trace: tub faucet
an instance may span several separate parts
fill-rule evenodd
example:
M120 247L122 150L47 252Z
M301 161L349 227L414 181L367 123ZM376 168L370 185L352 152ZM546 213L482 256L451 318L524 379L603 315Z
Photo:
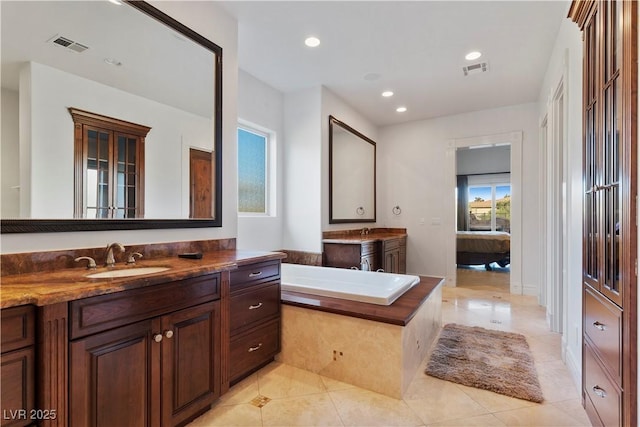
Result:
M362 229L360 234L363 236L366 235L368 235L370 230L368 230L370 229L366 227Z
M113 267L115 264L115 260L113 252L114 246L118 251L123 252L126 250L122 244L118 243L112 243L108 245L106 249L105 264L108 267Z

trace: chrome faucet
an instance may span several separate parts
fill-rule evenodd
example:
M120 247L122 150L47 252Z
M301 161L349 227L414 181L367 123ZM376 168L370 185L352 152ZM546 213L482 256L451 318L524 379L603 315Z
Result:
M366 227L362 229L360 233L362 236L367 235L368 235L370 230L368 230L370 229Z
M113 252L114 246L118 251L123 252L126 250L122 244L118 243L112 243L108 245L106 249L105 264L108 267L113 267L115 264L115 260Z

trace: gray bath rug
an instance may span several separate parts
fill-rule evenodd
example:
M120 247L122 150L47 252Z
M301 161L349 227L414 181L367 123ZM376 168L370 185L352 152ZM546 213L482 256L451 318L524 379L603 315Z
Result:
M519 334L453 324L446 324L441 332L437 344L430 357L425 374L449 381L498 393L517 398L539 403L544 401L533 359L524 336Z

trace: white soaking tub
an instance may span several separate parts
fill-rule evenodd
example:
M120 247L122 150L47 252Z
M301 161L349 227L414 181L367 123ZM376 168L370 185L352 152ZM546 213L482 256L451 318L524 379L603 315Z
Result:
M420 282L419 276L399 274L312 266L283 263L281 267L281 286L282 290L363 302L381 305L390 305L408 290Z

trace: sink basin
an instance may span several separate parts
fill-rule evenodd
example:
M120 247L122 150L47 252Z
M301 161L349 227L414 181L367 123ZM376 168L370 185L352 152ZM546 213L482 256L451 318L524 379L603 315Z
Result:
M136 267L134 268L130 268L115 270L111 270L93 273L87 275L84 277L91 278L116 278L136 276L161 272L171 269L168 267Z

